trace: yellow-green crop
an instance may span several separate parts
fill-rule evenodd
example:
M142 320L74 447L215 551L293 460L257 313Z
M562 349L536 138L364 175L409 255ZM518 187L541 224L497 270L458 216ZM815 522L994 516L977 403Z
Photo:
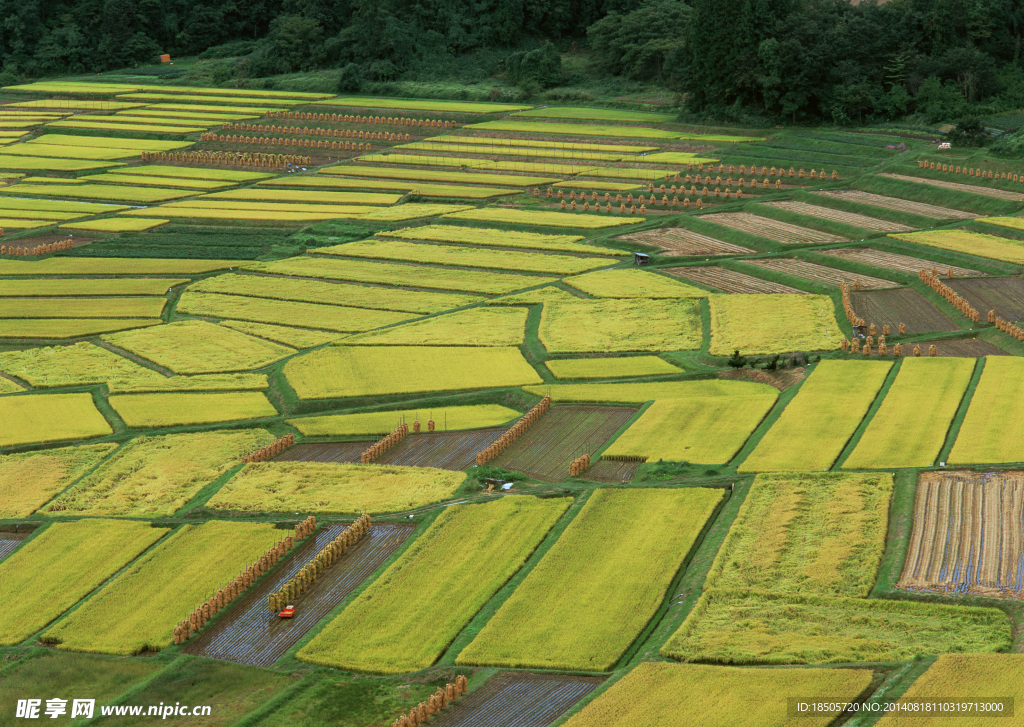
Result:
M495 404L474 405L395 410L379 412L325 415L290 419L287 423L306 436L352 436L383 435L391 432L403 422L412 426L413 421L420 421L423 431L427 431L428 419L434 419L437 431L471 429L500 426L520 417L522 412Z
M1024 264L1024 241L1005 237L954 229L955 230L930 230L908 233L894 234L889 236L897 239L966 254L1018 264ZM991 218L983 221L1005 226L1012 226L996 218Z
M174 627L188 613L254 562L271 546L282 539L282 531L269 524L256 524L211 521L199 526L184 526L140 559L93 598L44 635L45 640L64 649L128 655L148 650L159 650L172 644Z
M971 399L968 410L948 459L951 464L968 464L1018 462L1024 459L1024 421L1017 415L1021 402L1021 393L1024 389L1024 360L1013 357L990 357L985 358L981 377Z
M71 338L91 336L96 334L157 325L160 320L154 319L16 319L0 320L0 338L59 340Z
M661 399L668 399L776 394L774 388L766 384L718 379L629 383L583 384L548 384L524 387L525 390L538 396L550 395L555 402L632 403L639 403Z
M592 229L616 226L637 224L644 221L644 217L625 217L614 215L599 214L595 212L581 212L577 213L509 208L486 207L443 215L447 218L498 223Z
M150 523L99 519L53 524L0 563L0 596L6 605L0 613L0 644L9 645L21 642L56 618L164 535L169 529L151 527Z
M278 412L262 392L230 392L191 393L183 392L129 394L110 396L109 403L129 427L156 427L216 423L276 416Z
M84 298L76 300L70 306L65 298L30 297L28 298L5 298L3 306L0 306L0 318L113 318L117 317L132 318L158 318L167 300L160 297L132 297Z
M606 300L584 300L568 302L551 302L544 305L538 336L549 353L633 351L669 351L700 348L702 329L698 304L695 300L610 299Z
M462 628L508 579L518 570L569 505L569 498L545 499L513 495L490 503L454 506L446 509L404 554L296 655L302 660L349 670L395 674L422 669L432 665Z
M95 444L5 455L0 456L0 518L25 518L95 466L116 448L117 444Z
M544 363L555 377L561 379L597 379L627 377L638 377L655 375L682 374L683 370L656 356L643 355L641 356L562 359L549 360Z
M47 388L102 383L113 380L132 381L153 381L166 378L161 374L106 349L88 342L82 342L71 345L30 348L0 352L0 371L13 375L26 381L35 388Z
M96 407L92 395L85 393L60 393L56 394L39 394L7 395L0 398L0 446L8 446L66 440L81 440L111 434L113 430Z
M557 235L487 228L434 224L388 232L376 233L381 237L493 246L562 251L589 254L629 255L628 252L579 243L586 238L578 235Z
M599 298L692 298L709 297L708 291L672 278L640 270L628 269L600 270L586 273L567 278L564 282L586 293Z
M722 491L700 488L660 489L597 489L564 533L470 644L457 656L457 663L515 667L600 671L609 671L657 611L672 580L722 496Z
M297 509L302 512L327 513L384 513L411 509L451 497L465 478L465 473L433 468L309 462L268 462L248 465L223 486L206 506L218 510L245 512L292 512Z
M819 362L779 418L739 468L739 472L770 472L820 470L831 467L872 403L886 378L892 363L882 361L851 361L828 360Z
M339 341L340 345L413 345L494 346L517 346L523 344L528 311L524 308L490 308L478 307L437 316L376 331L372 331L348 337Z
M836 320L833 301L826 295L763 294L710 295L711 319L711 343L709 352L713 355L728 356L736 350L746 354L780 353L805 350L836 350L844 338Z

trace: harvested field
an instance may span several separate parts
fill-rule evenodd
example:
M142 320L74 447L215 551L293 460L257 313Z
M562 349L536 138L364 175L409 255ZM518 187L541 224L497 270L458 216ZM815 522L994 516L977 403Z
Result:
M699 219L719 224L749 234L787 244L797 244L845 242L847 238L791 224L745 212L706 214Z
M864 215L806 203L798 201L780 201L778 202L767 202L766 205L795 213L846 224L863 229L878 232L907 231L915 229L906 225Z
M921 472L916 492L913 528L902 575L896 586L903 589L975 594L1019 598L1024 597L1024 575L1021 564L1024 553L1024 472L981 473L965 471Z
M604 445L615 432L627 423L637 410L631 407L597 406L555 406L491 463L496 466L523 472L534 478L546 481L561 481L569 477L569 467L572 460L586 453L592 453Z
M902 181L922 184L965 192L973 193L1013 201L1024 201L1024 194L1020 193L968 184L889 173L880 173L879 176Z
M28 535L28 533L0 533L0 559L2 559L15 550Z
M837 257L841 259L910 274L916 275L923 269L930 269L934 268L939 271L940 277L948 277L948 272L952 270L954 277L980 277L986 274L972 269L940 263L922 258L883 251L870 248L848 248L820 252L822 254Z
M1024 279L1013 277L990 277L978 279L948 280L947 284L963 297L985 317L989 310L994 310L996 315L1010 321L1024 321Z
M949 331L958 330L957 325L922 295L912 288L900 288L891 290L873 291L851 291L851 298L854 309L869 324L874 324L880 328L884 325L889 325L893 331L897 330L900 323L906 324L908 333L912 334L924 331Z
M679 256L719 255L751 253L755 251L683 228L673 228L669 227L650 230L624 235L620 239L657 247Z
M583 478L592 481L604 483L625 483L632 480L641 463L637 461L615 461L602 458L583 473Z
M807 294L804 291L718 266L667 268L663 270L672 275L717 289L727 293L750 294Z
M857 190L832 190L816 192L815 194L901 212L905 212L935 219L967 219L974 218L974 214L950 208L865 192Z
M368 441L354 442L314 443L299 444L291 447L277 457L274 461L289 461L339 463L360 463L360 454L372 443Z
M920 345L923 351L927 352L932 344L936 346L938 356L964 357L1004 356L1011 355L988 342L975 338L968 339L946 340L918 342L914 345Z
M492 677L482 686L438 715L431 723L436 727L547 727L573 705L604 682L604 677L575 675L535 674L520 672L501 672Z
M474 464L476 454L491 444L506 429L500 428L465 431L422 433L407 437L375 461L378 464L442 468L456 471L466 469Z
M415 531L415 524L377 524L318 578L308 590L295 601L296 615L291 619L281 619L270 613L267 606L267 598L293 576L324 547L344 530L345 525L332 525L318 529L314 537L306 540L274 574L240 599L229 612L182 650L186 653L257 666L268 666L281 657L382 564Z
M838 287L843 280L852 287L855 282L859 282L862 288L871 289L893 288L898 287L898 283L886 280L813 263L797 259L780 258L745 260L748 264L821 283Z

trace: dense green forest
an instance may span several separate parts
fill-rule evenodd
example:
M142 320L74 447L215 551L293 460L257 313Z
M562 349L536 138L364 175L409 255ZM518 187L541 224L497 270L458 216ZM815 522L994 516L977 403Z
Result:
M862 123L919 114L931 121L1024 107L1024 4L1015 0L896 0L853 3L843 0L482 0L0 0L4 18L0 35L3 82L60 74L97 72L151 63L158 52L217 59L215 83L258 86L274 75L334 68L339 90L385 90L388 82L454 78L466 84L499 77L509 93L525 98L552 88L584 87L611 79L685 94L691 113L732 121L816 121ZM587 61L569 70L561 61L568 52Z

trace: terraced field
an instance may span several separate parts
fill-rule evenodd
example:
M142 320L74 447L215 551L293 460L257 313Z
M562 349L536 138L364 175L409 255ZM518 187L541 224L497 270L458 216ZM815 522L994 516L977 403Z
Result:
M784 244L799 244L845 242L846 238L808 228L745 212L736 212L732 213L717 213L704 215L701 219L749 234L769 239Z
M830 190L815 193L819 195L901 212L905 212L935 219L969 219L974 216L971 213L956 209L907 200L855 190Z
M886 280L813 263L797 259L783 258L772 258L768 259L753 259L744 262L752 265L817 282L838 287L841 282L846 282L851 288L858 282L863 289L878 289L899 287L898 283Z
M694 266L691 267L666 268L665 272L681 278L729 293L746 294L805 294L807 292L778 283L749 275L718 266Z
M973 269L941 263L923 258L914 257L870 248L845 248L834 250L822 250L821 254L827 255L850 261L910 274L916 275L922 270L928 270L937 269L941 277L982 277L986 274ZM953 276L947 275L952 270Z
M957 330L958 326L931 302L913 288L897 288L891 290L855 291L850 293L853 309L869 324L874 324L881 330L882 326L887 325L895 332L901 324L905 324L909 334L925 331L950 331Z
M795 213L841 223L876 232L908 231L915 228L906 225L864 215L806 203L798 201L766 202L769 206Z
M1024 280L1017 278L988 277L975 279L959 279L947 281L948 285L978 310L986 313L990 310L994 310L996 315L1006 320L1015 321L1024 320Z
M621 239L657 247L672 254L682 256L721 255L745 254L755 252L748 248L730 243L680 227L661 228L623 235Z
M1024 194L981 186L949 181L903 175L892 173L883 173L878 176L897 180L958 191L982 195L1010 201L1024 201Z

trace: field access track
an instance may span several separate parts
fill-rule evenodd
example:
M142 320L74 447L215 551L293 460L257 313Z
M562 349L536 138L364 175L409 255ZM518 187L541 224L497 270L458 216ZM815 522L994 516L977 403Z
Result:
M926 331L951 331L958 330L957 325L922 295L912 288L899 288L887 290L861 291L851 292L851 298L854 309L868 324L876 324L880 330L883 325L889 325L895 333L900 323L906 324L908 334L914 334Z
M723 255L752 253L756 251L683 228L673 228L659 228L623 235L620 239L648 245L654 246L678 256Z
M1024 472L983 473L966 471L922 472L916 489L913 526L903 572L897 587L906 589L978 594L1019 598L1024 597Z
M442 468L457 471L465 469L475 464L475 455L495 441L506 430L503 428L489 428L476 430L422 433L409 435L374 461L377 464Z
M573 705L600 685L606 677L547 674L535 674L523 672L500 672L488 680L485 684L445 710L432 720L433 727L546 727L558 718Z
M665 268L664 271L676 277L708 286L729 293L808 294L804 291L718 266L695 266L691 267Z
M632 407L566 405L553 407L517 440L492 462L496 466L519 471L542 481L557 482L568 478L571 461L584 454L591 454L603 446L614 433L628 422L638 409Z
M324 547L344 530L345 525L331 525L318 529L315 536L307 539L272 576L244 595L213 624L182 649L185 653L255 666L268 666L280 658L383 563L414 532L415 524L374 524L368 533L320 576L306 592L295 601L296 613L292 619L281 619L268 611L268 596L282 586Z
M1012 277L988 277L976 279L957 279L947 280L946 283L978 310L985 321L989 310L994 310L997 316L1010 321L1024 321L1024 279Z

